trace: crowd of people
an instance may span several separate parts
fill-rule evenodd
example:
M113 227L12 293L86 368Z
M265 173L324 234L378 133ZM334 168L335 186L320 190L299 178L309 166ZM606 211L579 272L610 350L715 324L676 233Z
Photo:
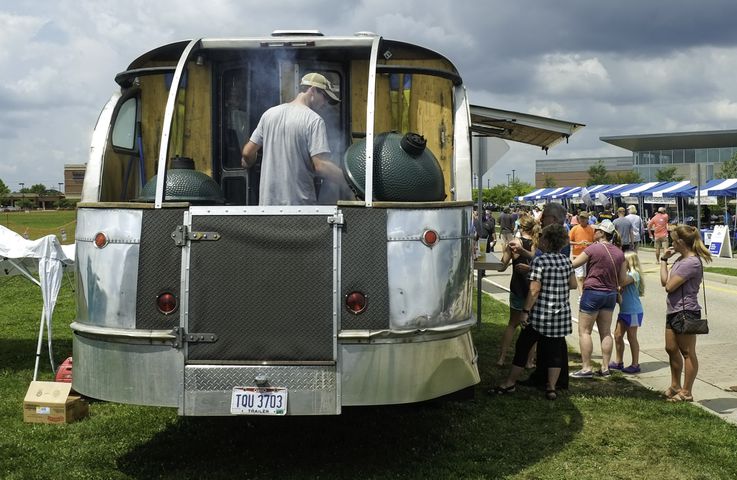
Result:
M555 400L560 389L568 387L568 377L582 379L610 376L613 369L632 375L640 372L637 330L643 324L644 312L641 297L646 294L638 248L646 235L655 240L655 257L660 266L660 280L666 294L665 349L669 357L671 382L662 394L670 402L693 401L693 385L698 369L696 334L682 332L677 324L685 316L700 320L702 307L697 299L703 277L703 263L712 259L696 228L688 225L669 226L667 211L662 207L646 223L641 219L635 206L598 213L583 211L570 213L559 203L549 203L544 207L514 212L506 207L499 216L499 239L496 235L496 222L488 209L483 216L474 215L474 227L477 237L487 237L487 251L493 251L497 240L501 248L501 272L512 266L510 285L508 323L502 335L498 366L504 366L517 328L521 328L515 344L511 368L507 377L492 389L491 393L501 395L514 393L520 383L544 388L546 399ZM573 332L572 311L578 309L578 333L582 364L581 369L569 374L565 337ZM594 324L597 328L602 354L602 366L595 371L592 362ZM625 335L630 347L631 364L624 366ZM519 381L525 370L536 368L527 380ZM578 290L577 301L571 301L570 290Z

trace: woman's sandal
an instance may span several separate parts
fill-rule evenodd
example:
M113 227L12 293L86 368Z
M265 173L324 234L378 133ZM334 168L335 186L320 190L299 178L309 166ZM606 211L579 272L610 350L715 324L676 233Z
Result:
M557 394L556 390L546 390L545 394L545 398L548 400L556 400L557 398Z
M677 394L672 396L665 401L673 403L684 402L693 402L693 396L689 395L685 395L681 393L677 393Z
M672 398L680 393L680 389L675 389L672 387L668 387L662 394L667 400Z
M493 389L493 393L500 395L513 394L516 390L516 384L508 387L506 387L498 386Z

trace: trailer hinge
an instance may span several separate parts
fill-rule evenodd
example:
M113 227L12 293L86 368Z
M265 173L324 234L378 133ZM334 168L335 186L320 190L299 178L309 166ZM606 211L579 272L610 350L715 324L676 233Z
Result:
M188 343L212 343L217 342L218 338L216 334L212 333L186 333L181 327L174 327L173 332L175 334L176 338L173 345L176 348L181 348L185 342Z
M332 225L344 225L344 218L342 213L337 213L336 215L327 217L327 222Z
M171 233L171 236L174 241L176 246L184 246L187 240L192 241L218 241L222 236L217 232L199 232L191 231L184 225L179 225L174 232Z

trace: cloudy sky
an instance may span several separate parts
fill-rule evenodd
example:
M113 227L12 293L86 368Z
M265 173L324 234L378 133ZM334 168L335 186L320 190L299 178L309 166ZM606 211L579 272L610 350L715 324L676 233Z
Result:
M389 38L418 43L445 54L458 66L474 104L552 117L587 124L566 143L550 149L549 158L628 155L628 151L600 142L599 136L737 128L737 3L733 0L620 0L607 2L587 0L456 0L361 0L259 0L128 0L0 0L0 178L15 192L23 181L27 187L38 182L55 189L63 179L63 164L85 163L95 119L115 87L113 77L141 53L169 42L203 36L244 36L268 34L275 29L318 29L326 34L343 35L368 29ZM522 180L533 182L535 160L545 156L537 147L513 144L509 152L492 171L492 183L505 183L513 167Z

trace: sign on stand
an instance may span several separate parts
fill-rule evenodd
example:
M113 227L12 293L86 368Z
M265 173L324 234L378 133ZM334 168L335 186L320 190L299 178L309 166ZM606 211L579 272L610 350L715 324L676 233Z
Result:
M711 241L709 244L709 250L712 255L719 257L723 257L732 258L732 250L728 226L723 225L715 225L711 237Z

